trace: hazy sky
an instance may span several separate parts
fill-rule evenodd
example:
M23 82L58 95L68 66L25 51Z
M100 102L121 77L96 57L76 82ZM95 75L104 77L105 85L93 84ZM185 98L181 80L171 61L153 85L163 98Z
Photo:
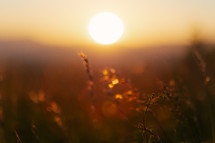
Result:
M191 35L192 27L196 26L200 28L201 34L207 40L212 41L215 36L215 0L87 0L10 0L0 0L0 40L28 39L48 44L57 45L70 45L81 46L98 45L90 37L87 29L89 21L92 17L98 13L106 11L112 12L118 15L122 20L125 27L125 31L122 37L115 45L135 47L150 45L169 44L186 43L189 39Z

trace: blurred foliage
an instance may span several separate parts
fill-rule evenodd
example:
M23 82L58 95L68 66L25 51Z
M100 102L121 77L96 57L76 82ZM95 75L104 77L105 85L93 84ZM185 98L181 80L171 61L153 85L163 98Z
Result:
M65 66L54 66L43 64L36 65L25 61L10 64L1 67L0 72L0 143L12 143L16 142L29 143L62 143L113 142L122 143L127 142L131 143L158 142L189 142L193 143L204 142L215 142L215 101L215 86L214 82L215 70L215 48L208 48L205 44L195 40L187 49L187 55L181 60L168 67L161 70L155 71L146 68L147 62L134 69L122 69L106 68L102 70L95 71L90 65L88 58L83 52L79 54L84 64L68 64ZM130 75L126 77L123 75Z

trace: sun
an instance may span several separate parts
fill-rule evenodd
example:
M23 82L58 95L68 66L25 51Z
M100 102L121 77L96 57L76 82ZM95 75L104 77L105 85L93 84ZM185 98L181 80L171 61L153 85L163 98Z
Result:
M91 19L89 23L88 30L92 38L97 42L105 45L115 43L122 35L124 30L124 26L120 18L116 15L110 12L104 12L96 15Z

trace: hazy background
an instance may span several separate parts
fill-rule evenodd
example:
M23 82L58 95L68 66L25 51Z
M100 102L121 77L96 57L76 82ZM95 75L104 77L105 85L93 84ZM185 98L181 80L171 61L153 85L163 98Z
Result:
M92 47L102 48L105 47L112 47L116 48L121 47L141 47L159 45L169 45L186 44L190 41L191 33L195 27L199 30L203 39L208 42L213 43L215 35L215 8L215 0L162 0L164 1L156 0L147 1L145 0L136 0L132 1L128 0L92 0L88 1L82 0L45 0L47 1L39 0L35 1L23 0L0 0L0 41L28 40L49 45L73 47L74 46L91 48ZM105 11L109 11L118 15L123 21L125 28L124 34L118 42L110 46L103 46L99 45L92 40L88 33L88 24L91 18L96 14Z

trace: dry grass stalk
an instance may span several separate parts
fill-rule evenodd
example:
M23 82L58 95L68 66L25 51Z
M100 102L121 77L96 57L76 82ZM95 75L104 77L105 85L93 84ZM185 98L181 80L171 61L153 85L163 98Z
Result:
M17 142L19 143L23 143L21 140L19 135L15 129L14 132L17 138Z
M92 80L93 82L93 77L91 72L91 68L90 67L88 58L84 52L79 52L79 55L81 58L85 67L87 74L91 82Z

